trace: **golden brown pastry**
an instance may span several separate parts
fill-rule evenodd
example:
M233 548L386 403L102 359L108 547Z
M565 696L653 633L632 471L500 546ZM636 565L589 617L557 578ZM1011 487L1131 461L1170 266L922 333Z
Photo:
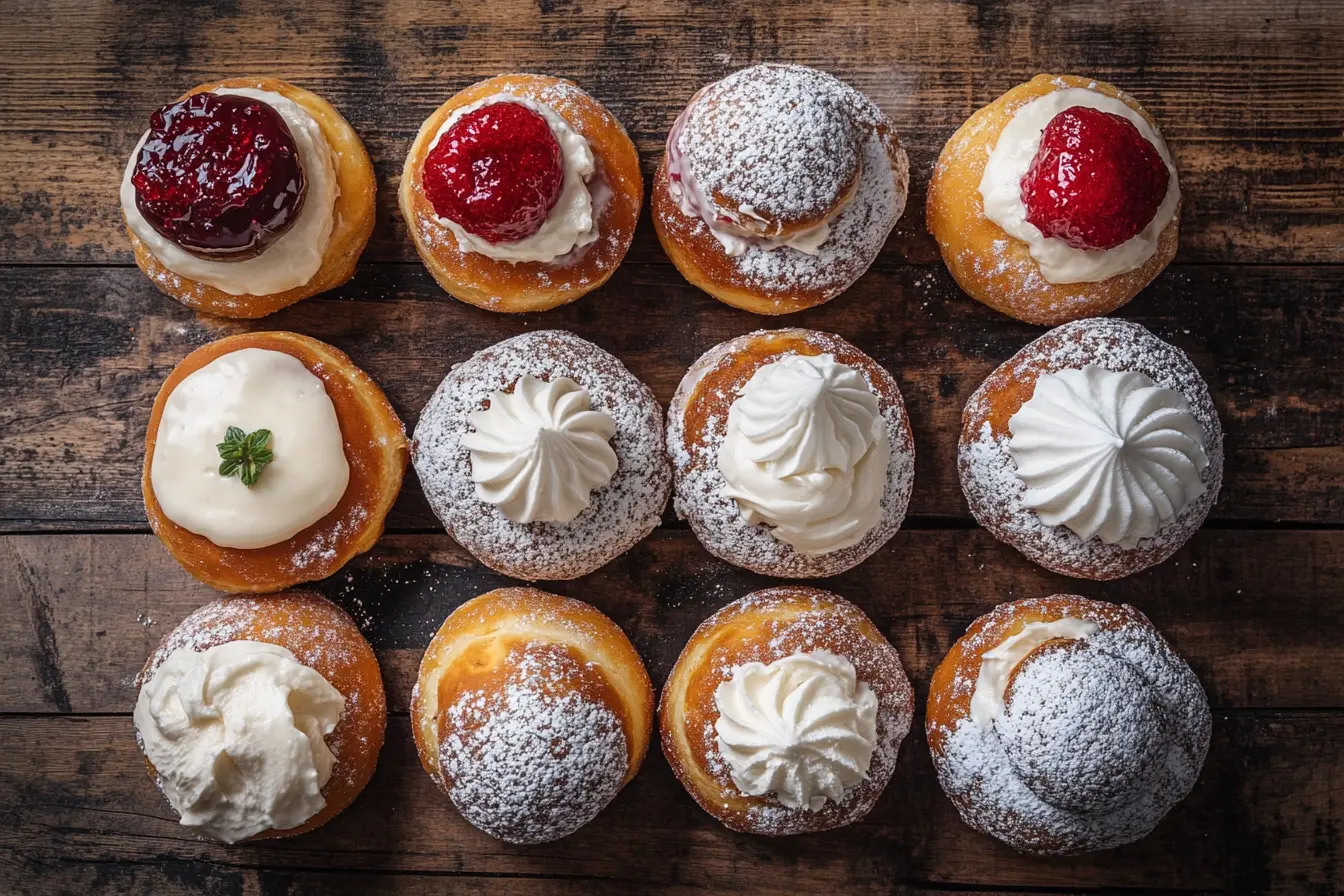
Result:
M756 592L726 606L701 624L684 648L663 689L659 709L662 748L675 774L704 810L733 830L773 836L822 831L859 821L873 807L893 772L900 744L910 729L914 695L895 649L858 607L832 593L800 586L782 586Z
M315 94L274 78L236 78L200 85L151 116L151 126L131 157L121 187L121 208L138 265L161 291L197 311L233 318L258 318L349 281L373 228L376 186L372 164L358 135L332 105Z
M176 560L200 580L224 592L268 592L327 577L375 543L400 489L409 451L403 425L380 388L341 351L308 337L289 332L256 332L227 337L193 351L172 371L157 395L148 426L142 483L149 524Z
M926 210L927 224L953 277L970 296L1004 313L1031 323L1051 325L1108 313L1127 303L1173 259L1177 248L1181 197L1175 166L1156 124L1135 99L1109 84L1072 75L1042 75L1014 88L972 115L947 142L933 170Z
M399 194L402 213L420 256L439 284L456 298L489 310L505 312L539 311L570 302L602 285L619 265L630 246L644 193L637 152L622 126L604 106L570 81L544 75L508 73L476 83L450 98L423 123L405 161Z
M347 808L371 778L385 736L386 704L378 660L349 614L316 593L297 591L267 596L222 598L204 605L185 618L152 653L137 679L138 695L134 716L137 738L150 774L185 825L224 842L293 836L319 827Z
M515 843L538 843L564 838L592 820L636 774L648 747L653 721L653 690L640 657L618 626L589 604L528 588L503 588L466 602L447 618L426 649L412 698L412 726L422 765L470 823L493 837Z
M930 749L940 782L967 824L1029 854L1056 855L1112 848L1144 838L1197 781L1209 744L1211 723L1209 705L1197 677L1142 613L1131 607L1063 594L1003 604L973 623L936 670L930 686L926 725Z

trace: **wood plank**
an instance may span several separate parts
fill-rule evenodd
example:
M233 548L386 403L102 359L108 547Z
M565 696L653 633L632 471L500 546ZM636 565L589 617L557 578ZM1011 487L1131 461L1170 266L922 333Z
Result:
M1151 616L1199 674L1215 707L1344 707L1344 532L1286 531L1205 531L1168 562L1124 581L1101 584L1065 579L1035 566L981 530L904 530L868 562L823 584L861 605L896 646L921 696L934 668L971 620L1002 601L1066 591L1135 605ZM0 712L128 712L134 701L133 678L154 646L183 617L216 594L190 578L151 535L64 535L0 537L0 593L11 597L12 610L0 616L0 662L10 673L0 678ZM392 711L405 711L423 649L442 621L461 602L508 581L478 565L444 534L388 536L370 553L317 587L349 610L363 628L381 659ZM661 531L585 579L546 587L589 601L622 625L642 654L655 682L662 682L695 626L721 606L770 581L711 558L687 530Z
M668 128L683 102L701 85L745 64L785 59L825 67L869 93L893 117L910 149L914 172L911 208L886 251L887 260L935 261L937 251L921 225L927 174L944 141L973 110L1046 66L1115 81L1137 95L1161 123L1180 169L1186 199L1180 260L1211 262L1343 261L1344 159L1337 109L1344 105L1344 24L1330 0L1277 4L1200 0L1176 4L1090 0L1061 9L1043 0L988 7L944 0L894 8L852 0L825 5L798 3L725 7L676 1L437 5L409 0L285 11L257 1L213 5L188 18L147 6L141 15L114 0L21 0L6 5L6 26L0 36L0 171L0 262L123 262L131 260L116 206L115 186L149 112L189 86L220 77L267 74L291 79L330 98L360 132L373 155L380 183L379 218L369 260L413 260L393 198L404 153L422 119L451 93L479 78L519 68L568 75L606 102L628 127L650 174ZM636 259L663 259L647 225L632 250Z
M291 329L334 343L380 381L409 427L449 366L501 338L541 326L570 329L618 354L666 403L689 364L711 345L756 327L781 325L719 304L669 274L664 266L626 264L605 288L573 305L536 315L504 316L475 309L447 298L419 265L369 265L332 298L309 300L252 324L203 319L161 295L133 268L0 268L0 358L0 397L0 466L6 481L0 530L118 528L145 529L139 481L143 436L152 399L171 367L197 345L243 329ZM1209 380L1227 434L1228 470L1214 519L1344 523L1344 357L1337 348L1344 343L1344 266L1199 267L1168 273L1124 312L1190 352ZM964 401L990 371L1041 331L1009 320L961 295L944 269L880 265L845 296L784 323L839 332L893 370L902 387L914 426L918 457L913 517L968 518L955 471L955 446ZM437 529L412 472L390 522L395 528Z
M1209 757L1197 788L1146 840L1114 851L1050 861L1024 857L964 826L937 785L922 736L907 741L888 790L868 819L838 832L777 840L732 834L705 815L680 788L656 749L631 785L591 824L559 843L524 848L495 842L466 824L418 766L406 716L393 717L376 775L354 806L325 827L301 838L228 848L196 840L181 828L145 774L128 717L0 717L0 793L8 794L6 841L11 860L0 864L0 877L22 885L27 868L40 868L53 881L153 880L133 870L148 862L189 885L207 883L229 893L214 877L236 880L234 868L443 873L442 889L456 892L461 873L472 887L481 875L535 878L565 881L610 891L619 887L739 894L834 891L856 894L916 892L945 887L1172 888L1183 891L1254 893L1338 892L1344 794L1344 716L1317 713L1217 714ZM184 863L209 862L208 871Z

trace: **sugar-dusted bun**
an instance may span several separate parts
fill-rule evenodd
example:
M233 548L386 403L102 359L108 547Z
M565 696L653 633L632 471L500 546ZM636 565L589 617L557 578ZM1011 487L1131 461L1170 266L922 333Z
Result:
M320 595L306 591L293 591L273 595L219 598L195 610L161 641L137 677L137 689L143 688L169 656L179 649L201 652L233 641L257 641L285 648L300 663L316 671L346 699L338 722L324 740L336 759L330 779L321 791L327 805L297 828L264 831L248 839L261 839L294 836L320 827L348 807L372 777L384 739L387 709L379 664L373 650L349 614ZM162 790L163 784L153 764L146 758L150 776Z
M690 282L726 303L761 314L782 314L821 304L847 289L872 263L904 209L908 184L908 160L893 126L872 100L830 74L798 65L763 64L743 69L697 92L675 123L656 174L652 195L654 226L668 255ZM829 234L810 254L788 245L829 222ZM741 243L731 255L706 223L706 213Z
M576 578L597 569L642 540L659 524L671 487L671 471L664 452L662 411L648 387L635 378L614 355L566 331L536 331L511 338L476 353L449 372L422 412L412 443L413 461L429 503L449 534L486 565L507 575L532 581ZM589 504L570 522L514 522L501 508L482 500L473 481L471 454L463 442L473 430L472 413L486 407L495 391L511 392L524 375L552 382L566 376L587 392L593 409L610 415L616 427L610 445L617 459L611 480L591 492Z
M505 74L473 84L451 97L424 121L407 156L402 173L399 202L409 232L426 267L444 289L459 300L490 310L504 312L540 311L571 302L602 285L618 267L631 244L643 197L643 182L637 152L621 124L606 107L569 80L538 74ZM497 94L507 94L541 103L555 110L571 128L586 139L596 160L596 171L588 183L596 205L599 233L597 240L550 262L530 261L512 263L461 250L454 234L441 220L423 190L424 163L440 129L455 110Z
M1109 84L1078 76L1042 74L1016 87L974 113L949 139L936 162L928 191L925 223L935 238L949 271L967 294L998 311L1030 323L1051 325L1110 313L1128 302L1174 259L1178 243L1180 206L1161 232L1154 253L1140 267L1096 282L1052 283L1044 277L1027 244L1011 236L986 216L980 185L991 152L1004 129L1023 106L1040 97L1065 88L1082 88L1116 99L1140 114L1156 132L1157 124L1134 98Z
M412 728L422 764L469 822L493 837L515 843L539 843L564 838L592 820L639 770L651 736L654 709L652 685L638 654L618 626L589 604L528 588L503 588L466 602L447 618L426 649L412 698Z
M768 575L812 578L838 574L870 557L898 531L906 513L914 477L914 443L899 386L889 372L861 350L834 334L796 328L750 333L724 342L705 353L685 374L668 410L667 447L673 462L675 509L711 553L733 564ZM806 555L774 536L768 525L747 523L736 500L724 493L726 481L718 466L718 454L724 442L730 409L743 387L762 366L792 355L814 355L829 354L841 363L857 369L877 399L890 449L879 520L857 544L826 553Z
M1196 782L1208 748L1211 724L1209 705L1198 679L1143 614L1134 609L1069 594L1003 604L974 622L938 667L931 682L927 714L928 740L940 782L967 824L1024 852L1042 855L1068 854L1116 847L1145 837ZM1029 626L1060 625L1061 620L1080 627L1068 634L1039 640L1008 672L999 715L983 726L975 718L976 697L989 682L981 679L986 654L1014 636L1030 635Z
M996 369L971 396L963 413L958 455L959 478L971 511L982 526L1038 564L1065 575L1098 580L1116 579L1166 560L1199 529L1218 496L1222 479L1223 460L1222 433L1216 410L1203 378L1188 357L1138 324L1099 317L1070 323L1047 332ZM1009 447L1013 434L1009 422L1034 395L1039 377L1092 365L1114 372L1135 371L1182 397L1204 437L1207 465L1198 473L1204 490L1151 536L1140 538L1131 548L1093 536L1085 540L1065 525L1049 525L1026 503L1027 491ZM1071 445L1072 437L1060 429L1057 449L1062 456Z
M379 386L344 353L320 341L296 333L277 331L239 334L212 342L193 351L171 371L156 397L147 429L142 485L149 525L175 559L198 579L221 591L265 593L324 578L342 568L351 558L370 549L382 533L385 519L400 490L408 458L408 447L403 424ZM250 348L282 352L297 358L322 384L335 409L349 471L349 482L338 504L320 520L284 541L258 549L225 548L175 523L165 515L152 485L151 469L159 427L169 395L186 377L226 354Z
M178 98L225 88L247 88L279 94L299 105L317 123L332 152L338 189L333 210L333 225L320 267L306 284L268 295L233 295L211 285L185 277L166 268L143 241L127 226L137 265L162 292L196 311L232 318L260 318L303 299L339 287L352 277L358 260L374 228L376 179L370 158L357 133L332 105L316 94L275 78L233 78L196 86Z
M901 743L909 731L913 715L913 692L896 651L860 608L832 593L801 586L783 586L757 591L726 606L702 623L684 648L665 685L658 708L662 748L676 776L705 811L733 830L772 836L824 831L856 822L872 809L892 774ZM784 806L772 791L759 795L746 795L735 783L715 730L720 716L715 691L746 663L770 664L800 654L831 654L852 666L854 679L876 696L875 734L870 763L860 781L845 788L840 802L828 799L820 809ZM823 735L834 720L815 719L815 733ZM783 751L783 758L809 751Z

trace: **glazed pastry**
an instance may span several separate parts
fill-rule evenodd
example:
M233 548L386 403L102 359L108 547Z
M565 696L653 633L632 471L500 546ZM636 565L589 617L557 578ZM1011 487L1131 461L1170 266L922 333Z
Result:
M230 336L194 350L172 371L157 395L148 426L142 484L149 524L173 556L198 579L222 591L269 592L329 576L375 543L400 489L408 455L404 427L379 387L342 352L316 340L289 332L257 332Z
M1025 347L991 374L969 399L963 415L958 457L961 484L972 513L982 526L1035 562L1060 574L1099 580L1120 578L1161 562L1181 547L1201 526L1220 490L1223 464L1222 434L1216 410L1203 379L1185 354L1136 324L1110 319L1090 319L1059 326Z
M523 334L482 350L450 371L423 410L412 443L413 461L430 505L450 535L485 565L510 576L531 581L577 578L599 568L643 539L658 525L670 491L671 472L663 450L662 411L650 391L611 354L571 333L553 330Z
M1197 781L1209 744L1211 724L1209 704L1198 679L1143 614L1135 609L1070 595L1005 603L974 622L937 669L931 682L927 713L927 736L939 780L967 824L1029 854L1056 855L1112 848L1144 838Z
M891 374L854 346L832 334L800 329L755 332L724 342L703 355L686 373L668 409L667 444L674 468L676 510L710 552L729 562L770 576L815 577L835 575L860 563L878 549L899 529L909 502L914 472L914 444L900 391Z
M927 223L948 268L963 290L988 306L1026 322L1051 325L1108 313L1127 303L1169 264L1176 253L1181 196L1174 161L1155 123L1134 99L1109 84L1073 76L1038 75L973 114L949 140L936 163L928 191Z
M653 222L665 251L689 282L727 304L762 314L784 314L824 303L847 289L874 261L904 209L908 187L908 161L892 123L870 99L829 74L798 65L763 64L743 69L701 89L679 115L668 137L652 190Z
M138 696L134 711L135 733L151 776L186 826L223 842L290 836L313 830L345 810L371 778L384 738L387 709L378 660L349 614L315 593L298 591L268 596L218 599L194 611L153 651L137 680Z
M466 602L447 618L426 649L412 697L412 727L422 766L448 794L464 819L494 838L517 843L541 843L568 836L593 819L637 773L651 737L654 706L652 685L638 654L619 627L591 605L529 588L503 588Z
M759 590L722 608L700 625L681 653L662 692L658 713L663 751L676 776L704 810L735 831L774 836L823 831L856 822L869 812L887 784L913 716L913 692L895 649L858 607L834 594L800 585Z
M161 291L197 311L234 318L258 318L349 281L374 225L375 182L372 164L357 134L333 107L319 96L277 79L238 78L201 85L155 112L130 158L120 189L122 212L138 265Z
M510 73L476 83L450 98L423 123L404 164L399 205L420 256L439 284L457 299L490 310L505 312L540 311L570 302L602 285L619 265L631 243L644 191L637 153L623 128L605 107L570 81L543 75Z

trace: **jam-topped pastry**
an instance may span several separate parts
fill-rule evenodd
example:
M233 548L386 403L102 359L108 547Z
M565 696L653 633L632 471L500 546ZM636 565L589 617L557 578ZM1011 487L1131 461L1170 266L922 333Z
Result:
M830 74L798 65L763 64L743 69L701 89L678 116L669 134L652 191L654 225L666 252L688 281L726 303L761 314L782 314L821 304L847 289L872 263L904 209L908 187L908 161L892 123L870 99Z
M1173 806L1188 794L1199 777L1210 741L1211 713L1204 690L1194 673L1143 614L1133 608L1062 594L1004 604L976 620L939 665L931 681L926 717L928 743L940 783L967 824L1027 854L1060 855L1119 847L1147 836Z
M615 356L568 332L551 330L518 335L481 351L451 369L422 412L412 442L413 462L428 501L450 535L484 564L504 574L527 580L576 578L599 568L643 539L659 524L670 491L671 474L663 446L662 410L648 388L631 374Z
M953 277L970 296L1000 311L1030 323L1053 324L1109 313L1129 301L1171 261L1176 252L1181 196L1174 162L1155 123L1132 97L1105 83L1072 76L1039 75L974 113L947 142L935 167L928 194L927 224Z
M509 73L474 84L449 99L423 123L407 157L401 178L400 207L420 256L441 287L460 300L494 311L517 312L543 310L575 300L609 279L630 246L644 191L636 150L620 124L603 105L569 81L542 75Z
M408 454L404 427L379 387L342 352L311 338L287 332L257 332L228 337L193 351L171 372L154 402L147 435L143 488L150 525L176 559L197 578L225 592L268 592L323 578L371 547L382 532L384 519L400 489Z
M833 576L863 561L894 535L904 519L914 476L914 443L900 390L892 375L859 349L835 335L800 329L754 332L725 342L705 353L686 373L668 409L667 441L675 478L674 506L710 552L726 561L764 574L785 577Z
M318 594L298 591L260 597L235 597L212 601L192 613L159 644L137 678L138 696L134 710L135 735L152 778L187 828L226 843L297 835L321 826L349 806L371 778L384 740L387 709L379 664L368 642L348 614Z
M138 264L160 290L195 310L228 317L257 318L348 281L373 228L375 182L371 162L357 134L332 106L316 95L277 79L232 79L194 87L188 94L154 112L127 165L120 192L122 211Z
M964 411L957 459L962 487L973 515L990 532L1042 566L1065 575L1102 580L1126 576L1167 559L1198 530L1217 497L1221 485L1223 456L1221 425L1205 382L1185 354L1137 324L1104 318L1072 322L1049 331L996 369L970 398Z

